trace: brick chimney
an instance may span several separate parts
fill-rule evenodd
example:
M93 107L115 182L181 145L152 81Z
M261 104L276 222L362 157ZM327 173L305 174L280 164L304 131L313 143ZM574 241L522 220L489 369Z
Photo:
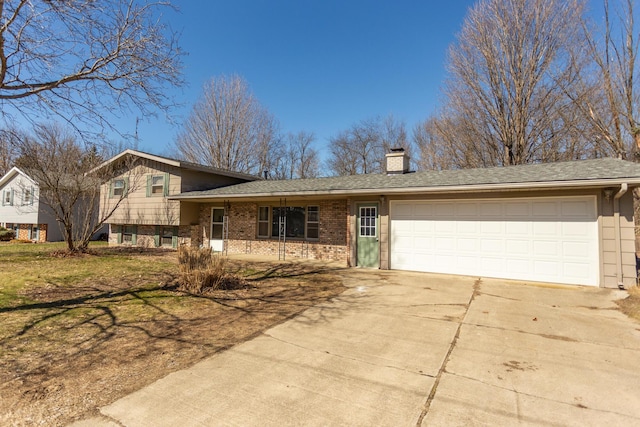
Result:
M409 157L405 152L404 148L391 148L389 153L385 154L386 160L386 171L388 175L395 174L403 174L409 172L409 167L410 161Z

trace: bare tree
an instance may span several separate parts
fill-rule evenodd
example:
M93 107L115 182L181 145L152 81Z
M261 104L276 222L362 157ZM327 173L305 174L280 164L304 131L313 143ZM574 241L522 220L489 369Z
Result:
M330 156L327 161L328 168L336 175L348 175L372 173L382 173L385 169L384 158L390 148L404 148L411 158L412 147L407 137L405 123L396 119L391 115L384 118L378 117L363 120L351 126L348 130L341 132L330 139Z
M413 132L413 142L419 152L419 156L416 162L419 170L445 170L454 168L457 165L452 158L452 152L451 147L446 144L440 134L440 126L439 119L435 116L415 125Z
M140 185L139 180L129 179L127 185L117 197L111 197L109 208L99 212L100 200L100 185L110 179L116 173L111 167L96 168L104 161L99 149L95 146L85 146L76 140L70 131L59 125L40 125L36 126L33 135L21 135L18 147L19 155L16 164L38 183L38 203L44 206L59 223L68 251L73 252L86 252L91 238L113 214L123 200ZM134 165L118 165L127 168Z
M277 121L259 102L251 92L246 82L238 76L212 78L204 87L202 97L196 102L175 143L177 152L186 160L244 173L261 174L266 168L270 151L277 135Z
M583 116L590 125L597 144L595 148L596 155L614 156L621 158L632 158L640 154L640 99L636 88L637 82L636 67L638 60L638 41L636 37L637 27L635 23L635 0L614 0L614 6L607 0L603 0L603 22L599 25L584 21L584 32L588 45L588 51L593 62L593 68L581 76L581 83L590 90L588 96L575 97L576 104L581 110Z
M0 132L0 177L6 174L14 165L17 155L17 137L18 133L13 129L2 129Z
M77 131L88 132L85 128L92 128L94 133L108 127L113 116L135 107L144 116L153 113L157 109L166 110L173 104L166 91L168 85L181 85L181 52L177 45L175 35L160 21L160 12L170 6L166 1L151 2L132 0L81 0L47 1L14 0L0 2L0 99L4 119L11 122L17 114L31 122L54 117L62 119Z
M455 42L450 49L448 61L449 76L445 85L445 104L437 120L438 140L449 151L448 160L460 167L507 165L551 161L582 156L584 152L580 133L575 132L577 116L571 95L581 96L577 78L582 71L585 63L580 24L584 8L584 0L482 0L471 9Z

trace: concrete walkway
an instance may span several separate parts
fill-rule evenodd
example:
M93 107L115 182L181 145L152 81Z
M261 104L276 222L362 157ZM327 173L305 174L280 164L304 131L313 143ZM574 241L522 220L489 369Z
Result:
M100 410L103 416L79 422L74 426L300 426L350 425L354 426L525 425L640 425L640 324L634 323L616 310L612 301L626 295L622 292L578 287L544 287L491 280L412 273L350 269L343 273L348 290L333 301L319 305L253 339L186 369L172 374Z

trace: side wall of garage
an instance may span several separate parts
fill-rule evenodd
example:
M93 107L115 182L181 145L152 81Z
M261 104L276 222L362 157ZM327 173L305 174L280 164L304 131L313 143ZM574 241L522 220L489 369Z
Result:
M633 192L630 188L619 200L619 239L616 238L617 234L614 209L614 196L618 189L608 189L602 192L600 199L600 227L602 262L602 286L608 288L617 288L620 281L624 287L628 288L635 285L637 280L636 266L634 212L633 205ZM620 267L620 278L617 272Z

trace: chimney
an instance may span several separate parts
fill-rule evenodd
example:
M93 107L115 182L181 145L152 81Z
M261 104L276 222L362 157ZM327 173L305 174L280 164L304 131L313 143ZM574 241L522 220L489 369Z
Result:
M409 172L409 165L410 161L409 157L405 152L404 148L391 148L389 153L386 154L386 171L388 175L397 174L403 174Z

